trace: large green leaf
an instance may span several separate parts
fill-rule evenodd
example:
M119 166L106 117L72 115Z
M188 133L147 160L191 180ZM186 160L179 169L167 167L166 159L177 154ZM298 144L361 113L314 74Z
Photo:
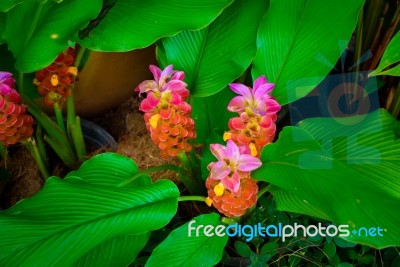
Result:
M137 0L117 0L114 6L111 7L101 20L99 20L97 26L90 30L82 40L77 40L80 44L93 50L104 51L128 51L134 49L146 47L162 37L171 36L182 30L196 30L204 27L216 18L224 8L231 4L232 0L206 0L202 1L188 0L172 0L168 1L160 0L149 0L145 1Z
M221 237L214 234L213 236L206 236L203 231L199 231L199 235L197 237L195 231L191 231L191 236L189 236L188 229L189 222L171 232L169 236L154 250L146 265L147 267L156 266L172 267L179 266L214 266L221 260L223 251L228 239L226 235ZM220 215L213 213L209 214L204 214L192 219L196 221L191 225L194 227L201 225L205 226L210 225L215 227L222 224L220 221ZM199 229L204 230L204 228Z
M254 79L261 75L265 75L271 81L276 84L273 94L280 104L286 104L304 96L312 90L330 71L346 47L339 44L344 40L349 40L356 24L359 11L363 4L363 0L348 1L344 0L329 0L325 1L313 0L301 0L297 1L285 0L271 0L269 11L262 21L257 38L257 54L253 64L252 74ZM305 78L310 78L310 82L303 84Z
M279 209L306 214L329 220L337 225L345 224L350 226L350 231L357 230L363 227L379 227L386 230L382 236L359 236L352 234L344 239L355 242L369 245L379 248L400 245L400 230L398 226L398 209L400 205L400 140L400 124L385 111L379 110L367 115L344 118L327 118L309 119L300 123L298 127L286 127L281 133L277 142L266 147L262 152L263 166L252 174L256 179L269 182L272 186L270 190L277 202Z
M400 61L400 31L397 32L397 33L392 39L385 50L385 51L376 70L372 71L369 75L370 76L381 75L393 75L400 76L400 67L398 66L390 70L384 71L383 70L393 64Z
M160 180L154 184L137 188L126 188L106 187L89 183L78 177L69 177L68 179L62 180L56 177L50 178L41 191L31 198L23 200L11 208L0 213L0 248L0 266L66 266L70 265L100 244L115 237L127 234L141 235L160 228L166 225L174 215L177 209L177 199L179 191L175 184L168 180Z
M214 22L207 27L198 31L184 31L170 38L163 38L163 44L169 64L173 64L175 69L184 70L186 74L185 82L187 82L192 96L206 96L214 94L227 86L228 84L241 75L250 64L256 53L256 40L257 30L262 17L267 9L267 1L263 0L236 0L233 4L226 9Z
M0 45L4 43L3 35L4 29L5 31L5 26L6 14L0 12Z
M134 261L138 254L143 248L146 244L150 236L150 232L140 235L128 235L118 236L104 242L94 248L87 253L76 262L72 265L78 267L87 267L110 266L108 267L117 266L127 266Z
M144 179L138 179L129 183L130 184L125 185L125 182L139 173L136 163L130 159L117 153L103 153L97 155L83 163L78 170L69 173L65 178L66 179L77 176L82 178L87 182L98 185L105 186L120 187L121 185L134 187L151 184L151 180L147 179L148 177Z
M4 12L8 11L17 5L27 1L35 1L39 3L44 3L48 1L49 0L2 0L0 3L0 12ZM63 1L64 0L51 0L58 3L59 3Z
M222 135L224 131L228 129L228 122L230 118L236 115L236 113L228 112L227 107L231 99L237 95L227 87L226 88L214 95L207 97L193 97L191 102L193 110L192 115L193 119L195 120L197 137L196 142L199 143L204 143L214 131Z
M26 1L10 10L6 15L6 26L3 37L8 44L9 48L13 53L16 59L16 67L18 71L25 72L32 72L48 66L57 56L61 52L68 47L68 40L71 40L78 32L82 28L92 19L96 17L100 10L102 5L102 0L71 0L58 3L51 1L41 4L36 1Z

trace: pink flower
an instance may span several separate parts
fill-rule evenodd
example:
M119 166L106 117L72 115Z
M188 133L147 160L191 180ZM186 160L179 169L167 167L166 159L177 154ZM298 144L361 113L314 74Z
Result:
M17 91L13 88L15 88L15 80L12 76L12 74L8 72L4 72L0 71L0 95L4 96L5 97L10 101L15 103L19 103L21 100L21 98Z
M135 90L140 92L140 94L145 93L152 91L155 92L159 92L172 91L178 93L185 100L188 96L189 92L186 88L187 84L183 80L185 76L183 71L173 71L173 65L169 65L163 70L154 65L150 65L149 69L152 73L154 77L154 80L147 80L141 83Z
M249 172L254 170L261 166L261 161L257 158L253 156L246 154L241 154L239 149L237 145L232 141L228 139L226 147L219 144L214 144L210 145L211 151L218 160L217 162L213 162L208 165L208 169L210 170L210 178L216 180L220 180L223 186L231 191L235 193L239 190L240 186L240 177L238 171L243 172Z
M272 83L268 83L265 76L261 76L255 80L253 85L253 89L242 84L236 83L232 83L228 86L235 92L240 95L233 98L230 102L228 106L228 110L232 112L236 112L241 113L247 110L245 109L249 107L253 113L263 116L267 114L274 114L278 112L281 107L276 100L268 94L273 90L275 85Z

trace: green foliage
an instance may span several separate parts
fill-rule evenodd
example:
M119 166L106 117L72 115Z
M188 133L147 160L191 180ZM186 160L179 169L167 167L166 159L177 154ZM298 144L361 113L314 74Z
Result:
M232 0L207 0L203 1L185 0L174 0L170 1L156 0L141 1L123 0L117 0L114 5L109 7L103 17L99 17L93 24L93 29L88 29L89 31L83 39L77 41L84 46L90 49L100 51L127 51L148 46L157 40L162 37L174 35L183 30L196 30L204 27L216 18L221 12L225 8L232 3Z
M398 65L390 69L386 69L394 64L399 62L400 60L400 30L392 39L388 45L383 55L377 68L368 75L370 76L383 75L387 75L400 76L400 65Z
M253 64L252 74L254 79L261 75L266 75L267 79L276 84L273 94L281 105L292 102L306 95L328 74L344 50L356 25L358 13L364 2L363 0L349 1L344 0L336 1L332 0L328 1L308 0L297 1L283 0L271 0L269 11L262 21L257 38L257 54ZM304 78L309 82L304 87ZM344 40L344 45L339 43Z
M199 143L204 143L214 132L222 136L224 131L228 130L228 122L230 118L234 117L237 113L228 112L227 107L231 99L236 95L230 88L226 87L221 91L211 96L207 97L192 97L192 117L195 121L196 125L196 131L197 135L196 142Z
M163 266L167 267L180 266L213 266L219 262L222 257L222 253L228 239L228 236L220 237L216 235L209 237L204 234L204 227L199 232L199 236L195 236L194 231L190 237L188 234L188 222L174 230L154 251L147 263L146 266ZM194 218L195 222L195 225L209 225L216 226L221 225L219 214L212 213L210 214L204 214Z
M59 54L68 47L68 41L74 38L78 31L83 27L92 19L96 17L100 10L102 5L102 0L72 0L59 3L52 1L48 1L42 4L36 1L27 1L18 5L6 13L5 28L3 34L3 38L7 43L9 48L13 53L16 60L16 69L21 72L32 72L50 65Z
M110 257L118 262L128 262L133 260L135 255L144 247L148 237L148 233L164 226L170 221L177 209L177 199L179 192L176 186L171 181L161 180L153 184L142 182L122 188L116 186L138 172L135 162L116 154L108 153L93 158L85 163L81 169L69 175L63 180L54 176L48 180L42 190L33 197L22 201L11 208L0 213L0 233L2 237L0 244L2 248L0 252L0 266L30 266L38 264L44 266L61 264L66 265L83 262L95 267L101 258L95 259L102 250L102 258ZM113 165L113 173L108 172ZM122 249L124 244L129 246ZM103 248L109 249L104 252Z
M150 236L150 232L145 233L137 235L123 235L114 237L101 243L89 251L73 264L73 266L79 267L86 266L84 267L110 266L128 266L137 256L140 251L141 251L148 241Z
M228 83L232 82L242 74L250 64L256 53L256 38L258 26L267 8L265 0L236 0L232 5L225 9L221 15L212 23L209 26L197 31L185 31L169 38L162 38L163 48L159 53L165 52L169 63L174 65L174 69L184 70L186 74L185 80L188 84L188 88L191 92L191 96L200 97L212 95L226 87Z
M266 147L262 152L263 166L253 173L254 178L272 183L269 191L274 195L280 210L296 212L313 216L331 221L337 225L346 224L350 226L350 232L361 227L378 227L385 229L382 236L373 236L351 234L346 239L359 243L366 244L379 248L400 245L398 238L400 232L397 226L396 211L400 203L400 181L397 176L400 171L400 162L399 123L385 111L379 110L367 115L344 118L325 118L309 119L300 123L298 127L287 127L283 129L277 142ZM340 191L340 198L336 193Z

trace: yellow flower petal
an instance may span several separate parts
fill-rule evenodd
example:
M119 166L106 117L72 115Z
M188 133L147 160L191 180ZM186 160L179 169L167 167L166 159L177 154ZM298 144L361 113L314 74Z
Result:
M150 118L149 122L152 128L155 128L153 129L157 128L157 125L160 118L160 116L161 115L158 114L154 115Z
M255 157L256 155L257 157L258 152L256 147L255 144L251 142L249 145L251 155Z
M224 132L223 136L223 140L226 141L231 139L232 134L229 132Z
M222 196L224 194L225 188L223 184L221 183L220 183L214 187L214 191L217 196Z
M77 76L78 72L78 71L77 67L68 67L68 71L66 72L73 74L75 76Z
M212 204L213 203L212 198L211 200L208 196L205 200L205 202L210 208Z
M59 82L58 77L58 75L57 74L53 74L51 77L50 81L52 85L53 86L57 86Z

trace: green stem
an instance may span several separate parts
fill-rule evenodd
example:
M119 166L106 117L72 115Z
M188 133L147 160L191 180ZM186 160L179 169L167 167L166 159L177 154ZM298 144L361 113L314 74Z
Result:
M230 218L224 217L221 219L221 223L222 222L225 224L229 225L237 223L238 221L233 218Z
M36 141L38 148L40 154L43 161L46 166L47 170L49 168L47 152L46 151L43 138L42 129L41 125L39 124L37 125L36 134Z
M7 156L7 148L1 141L0 144L0 157L5 160L6 160Z
M58 125L61 129L62 130L66 133L65 125L64 122L62 112L62 110L61 110L58 102L57 101L54 105L54 110L56 118L56 120Z
M79 161L83 161L86 156L86 148L82 131L81 127L80 118L76 115L74 102L75 88L74 83L71 87L71 95L67 99L67 125L71 143L73 143ZM75 59L74 66L77 67L79 66L86 49L82 47L79 50L77 55Z
M198 182L194 177L194 173L190 161L187 157L186 153L185 152L181 152L178 156L178 157L181 161L184 168L185 169L189 172L189 176L181 173L179 175L180 182L181 181L192 195L200 195L205 194L204 185L198 183Z
M43 178L46 181L48 179L49 175L49 173L43 161L37 146L35 140L31 137L27 139L29 140L23 142L28 149L31 153L36 162L37 165L41 173Z
M257 195L257 199L259 199L264 193L268 192L270 186L269 185L264 187L260 190L259 191Z
M70 144L67 136L63 130L41 110L39 106L33 101L28 97L24 97L24 86L23 81L24 73L20 72L19 75L18 88L24 103L28 106L28 110L34 117L37 121L45 130L50 137L49 138L57 141L52 143L59 146L55 149L52 145L53 148L67 166L71 167L76 164L76 160L75 155Z
M69 125L70 127L70 132L73 142L76 153L79 161L83 161L86 156L86 148L83 135L82 132L80 120L79 116L75 116L75 123L71 125Z
M205 202L205 200L206 198L202 196L181 196L179 197L178 198L178 202L187 201L196 201Z
M161 165L149 168L141 171L132 177L130 179L119 184L118 187L123 187L129 184L138 178L144 175L148 175L156 172L168 170L174 171L178 173L182 173L186 172L185 170L175 165L169 164L164 164L166 165Z

